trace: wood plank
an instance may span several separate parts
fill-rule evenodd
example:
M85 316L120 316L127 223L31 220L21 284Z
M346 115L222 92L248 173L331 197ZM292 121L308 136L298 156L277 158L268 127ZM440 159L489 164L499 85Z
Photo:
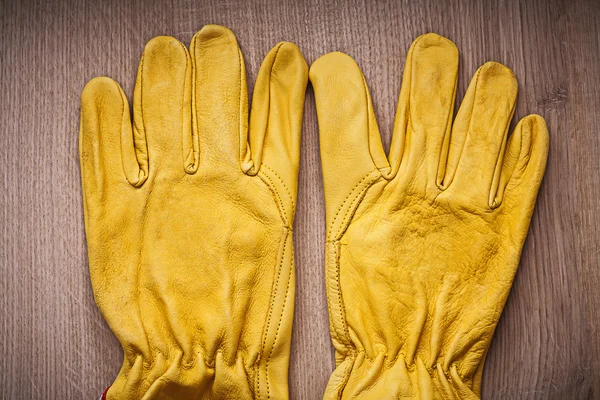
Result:
M412 39L431 30L453 39L461 52L459 99L478 66L491 59L512 67L521 86L516 118L537 112L545 117L550 128L551 144L549 163L517 276L491 347L484 372L483 399L579 399L600 398L600 302L600 113L600 2L589 0L409 1L378 0L324 1L233 0L213 2L188 0L158 1L4 1L0 5L0 318L0 399L94 399L113 379L121 365L122 350L95 306L87 269L77 149L79 95L86 81L97 75L111 75L131 97L138 62L145 43L154 36L168 34L188 43L195 31L210 22L226 25L236 33L246 60L249 82L253 82L265 53L281 39L298 43L309 63L328 51L341 50L353 56L363 70L371 91L385 146L389 145L405 56ZM309 86L305 108L300 185L295 230L297 295L289 390L293 399L319 399L335 364L329 337L323 274L324 211L314 96Z

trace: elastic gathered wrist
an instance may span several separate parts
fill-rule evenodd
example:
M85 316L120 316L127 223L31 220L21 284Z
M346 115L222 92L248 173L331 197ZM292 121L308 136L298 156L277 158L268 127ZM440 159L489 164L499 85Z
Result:
M113 384L105 392L101 400L156 398L167 399L204 398L225 398L248 399L260 398L263 392L263 396L273 399L287 398L287 381L270 377L261 370L262 366L258 360L244 360L240 355L231 363L227 361L221 352L217 352L213 359L209 359L199 353L190 361L184 361L183 353L178 353L174 358L168 359L158 352L153 361L145 360L141 355L136 357L131 361L126 360ZM287 371L287 359L276 358L271 360L269 368ZM263 376L262 383L259 377ZM280 386L283 381L285 386Z
M391 360L383 351L370 359L364 351L343 358L337 366L329 381L324 397L325 400L342 399L420 399L424 398L435 399L479 399L479 387L475 379L466 379L460 376L459 369L455 362L446 370L440 361L430 366L419 357L408 363L403 354L399 354Z

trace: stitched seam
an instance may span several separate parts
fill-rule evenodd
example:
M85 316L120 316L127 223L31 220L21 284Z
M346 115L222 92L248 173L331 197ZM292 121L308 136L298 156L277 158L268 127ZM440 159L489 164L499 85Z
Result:
M344 336L341 341L348 350L352 359L354 359L354 355L356 351L356 347L351 342L343 300L341 288L340 255L339 239L332 242L335 252L335 279L336 285L335 290L337 297L342 329ZM361 198L355 208L350 206L367 192L369 187L381 177L379 176L374 177L363 190L362 190L350 201L348 201L356 189L377 169L375 168L362 178L354 187L342 203L334 218L330 229L332 229L342 208L348 204L350 204L342 219L342 223L335 237L339 237L344 231L347 219L354 215L358 205L362 200ZM349 379L350 369L344 372L344 382Z
M259 174L260 178L270 190L278 210L283 223L286 228L290 229L292 228L287 226L289 225L286 218L286 210L280 195L275 186L271 178L263 171L263 172Z
M372 179L356 196L353 200L349 203L350 205L346 211L342 220L342 223L339 228L336 237L338 237L342 235L346 228L345 228L349 220L354 216L356 211L366 192L370 186L380 178L379 176ZM352 204L357 200L359 200L355 207L352 207Z
M267 398L270 399L269 381L268 378L269 371L268 366L277 340L286 306L289 292L293 264L294 262L294 256L292 251L291 262L289 272L289 276L287 280L286 290L284 298L284 303L282 307L281 315L280 315L277 328L269 354L267 361L265 365L265 369L267 377L266 381L267 385ZM283 264L283 260L285 257L285 244L281 262L280 269L282 268ZM286 244L288 239L288 235L286 235Z
M282 185L287 193L288 196L291 202L293 208L295 208L295 203L292 196L290 191L279 174L274 170L272 168L265 164L261 165L270 170L278 179L278 180Z
M341 289L340 272L341 267L340 263L341 249L339 245L339 241L335 242L336 257L335 261L336 271L336 288L342 323L342 327L344 335L345 346L349 351L349 356L352 361L349 366L345 369L343 377L344 388L350 377L351 369L350 367L354 362L356 355L356 346L351 342L344 304ZM348 355L344 358L347 359ZM341 392L340 394L339 393L341 399Z
M349 350L351 354L355 353L356 349L351 343L349 331L346 316L345 309L343 305L343 298L341 289L340 272L341 265L340 264L340 252L339 241L336 241L334 245L335 245L335 261L336 275L335 273L336 289L340 316L342 321L342 328L344 336L345 345Z
M261 180L269 189L276 205L284 226L286 230L286 234L284 238L284 246L282 250L282 255L279 264L276 281L272 289L271 302L264 336L260 354L261 356L264 352L268 334L271 323L273 308L275 301L275 295L279 281L287 244L287 238L292 229L288 225L285 215L285 207L281 197L273 181L263 169L258 175ZM272 353L272 349L269 353L265 367L265 378L267 390L267 398L270 398L269 376L268 365ZM256 376L257 395L260 399L260 368L259 366ZM277 330L276 336L273 343L274 348L275 343L283 316L283 311L282 311ZM260 365L260 355L257 363ZM288 282L288 286L286 293L289 289L289 279ZM287 293L286 295L286 302L287 300Z
M327 307L328 311L329 322L330 321L331 321L331 325L333 329L330 329L335 336L335 324L333 323L334 319L334 316L332 312L331 307ZM326 295L328 305L333 303L330 300L330 290L326 290Z
M337 303L339 310L335 312L338 313L341 320L342 327L341 328L345 337L339 339L340 341L351 353L356 350L351 342L348 328L341 290L340 275L340 261L339 240L335 239L329 242L334 246L333 252L335 250L335 288L327 290L327 295L333 291L332 295L336 296L338 303ZM345 205L348 204L348 200L359 186L377 169L373 169L356 184L342 203L335 215L331 224L330 231L331 232L339 214ZM338 231L338 235L334 236L337 238L344 225L350 209L346 211L342 220L344 223ZM365 191L363 190L349 203L353 203ZM333 324L333 331L332 333L338 336L335 322ZM371 183L378 179L380 177L376 177ZM330 311L330 318L333 314L333 311ZM330 320L335 321L334 317ZM370 185L365 188L366 190Z
M347 201L353 193L360 185L363 181L367 179L371 173L375 171L377 169L373 169L358 182L351 190L341 204L336 212L336 213L333 218L330 227L330 235L336 222L339 214L345 205L346 205Z
M287 228L285 231L285 235L283 238L283 243L282 254L278 264L277 272L277 276L272 288L271 294L271 298L265 331L261 347L261 351L259 357L264 353L266 345L268 335L271 323L272 316L276 298L276 294L279 284L283 262L285 255L285 250L287 246L287 239L289 234L289 230ZM270 396L270 391L269 387L268 378L269 373L267 368L265 368L265 378L267 390L267 395ZM257 374L257 393L260 398L260 388L260 367ZM270 351L267 361L267 366L270 359ZM260 357L258 361L260 365Z
M342 320L342 328L344 332L347 336L344 340L339 340L339 336L337 332L336 323L335 325L336 310L333 310L333 307L327 307L330 324L330 330L333 338L334 337L344 346L346 354L344 354L345 358L347 357L347 353L351 353L351 349L348 349L349 337L349 333L345 330L346 326L345 321L341 312L339 312L340 316ZM334 304L332 297L333 296L332 291L333 290L327 289L326 294L327 301L330 306ZM337 277L338 272L337 270L339 266L337 262L337 256L336 258L336 280L339 289L339 280ZM328 243L329 245L337 246L337 241ZM338 288L338 302L341 300L339 295L340 291ZM326 259L326 264L330 263ZM332 251L327 250L328 254ZM329 278L327 275L327 281Z
M328 308L328 312L329 320L331 324L331 332L336 338L338 337L334 321L335 315L334 316L335 311L332 310L332 307L326 307ZM328 304L332 305L334 300L330 297L332 296L331 290L326 290L326 295ZM333 242L328 245L334 245L338 242ZM328 263L327 259L326 261L326 265ZM332 252L329 249L328 252ZM342 343L345 345L346 347L346 343ZM336 267L337 269L337 264ZM336 280L337 282L337 277Z

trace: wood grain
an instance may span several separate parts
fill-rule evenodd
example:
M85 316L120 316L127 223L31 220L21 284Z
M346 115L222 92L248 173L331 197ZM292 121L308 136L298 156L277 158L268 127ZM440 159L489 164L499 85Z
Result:
M188 44L193 33L209 22L229 26L237 35L247 63L249 82L253 82L262 58L277 41L288 40L298 43L309 63L328 51L340 50L351 54L363 69L371 90L385 145L389 144L405 55L410 43L418 35L432 30L454 40L461 52L459 96L463 95L472 74L486 60L500 61L513 69L521 85L516 117L536 112L546 117L551 133L551 150L547 172L515 282L488 355L484 374L483 399L600 399L600 143L600 3L596 1L549 0L491 1L315 1L233 0L211 1L186 0L158 1L18 1L0 0L0 399L94 399L113 379L121 364L121 349L94 304L87 268L77 149L79 95L86 81L99 74L114 77L131 96L138 61L145 42L157 35L173 35ZM292 399L319 399L334 365L329 335L323 273L324 211L318 150L318 135L313 93L309 87L305 109L300 190L296 224L297 296L290 378Z

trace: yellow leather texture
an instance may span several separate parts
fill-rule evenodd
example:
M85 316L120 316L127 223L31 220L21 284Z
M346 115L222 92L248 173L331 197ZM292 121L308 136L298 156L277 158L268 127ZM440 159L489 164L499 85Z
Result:
M432 33L417 38L407 54L390 152L385 155L365 78L352 58L342 53L325 54L312 65L309 76L315 92L320 137L327 219L326 282L332 340L336 350L337 366L326 389L325 399L478 399L485 355L512 284L545 168L549 139L544 119L531 114L520 121L512 134L508 135L517 97L517 82L511 70L495 61L484 64L475 74L453 122L459 55L452 41Z
M195 35L189 49L173 37L155 37L145 47L138 72L133 101L133 123L126 96L116 82L106 77L95 78L86 85L81 98L80 155L90 273L96 302L124 350L124 364L107 394L108 399L282 399L288 398L287 380L294 296L292 229L296 197L301 126L308 67L298 48L292 43L280 43L267 54L256 81L249 124L245 65L234 34L224 27L209 24Z

